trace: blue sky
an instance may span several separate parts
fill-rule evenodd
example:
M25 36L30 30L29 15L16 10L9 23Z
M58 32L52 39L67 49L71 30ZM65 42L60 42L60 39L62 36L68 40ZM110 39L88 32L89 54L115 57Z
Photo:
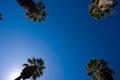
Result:
M119 13L118 14L111 16L107 16L105 19L97 21L90 17L88 13L88 6L90 3L90 1L72 0L42 0L45 5L46 5L46 9L45 9L48 13L46 20L41 23L40 24L36 22L32 22L25 17L24 15L25 11L19 6L15 0L1 0L0 5L0 11L3 15L3 21L0 22L0 59L1 65L0 69L1 71L0 76L0 80L9 80L10 75L14 73L16 70L19 74L23 68L21 65L26 62L26 59L29 58L33 57L42 58L45 62L46 69L44 70L44 74L37 80L90 80L91 78L86 77L86 73L85 67L89 59L92 59L97 58L104 59L107 63L108 61L108 65L111 69L115 70L116 74L114 76L115 80L119 80L120 78L120 68L119 70L120 64L118 64L120 53L120 31L119 23L120 25L119 17L120 19L119 10L120 10L119 5L115 11L115 12Z

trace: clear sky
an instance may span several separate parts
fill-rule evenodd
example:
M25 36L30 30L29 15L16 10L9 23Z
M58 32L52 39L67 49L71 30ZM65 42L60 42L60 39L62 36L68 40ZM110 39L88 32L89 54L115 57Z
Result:
M3 15L3 21L0 22L0 64L1 62L0 71L0 80L10 80L14 78L10 78L10 77L20 73L23 68L21 65L24 63L26 63L26 59L29 58L34 57L41 58L44 60L46 68L44 71L43 76L37 80L90 80L91 78L86 77L86 72L87 74L85 67L89 59L92 59L97 58L104 59L107 63L108 61L108 66L115 71L115 75L114 76L115 80L120 80L120 66L119 62L120 58L120 25L119 27L120 21L120 11L119 5L115 11L118 14L110 16L107 16L106 19L99 20L97 21L90 17L88 13L88 5L90 4L90 0L42 0L46 7L45 11L46 10L48 14L46 20L41 23L40 24L36 22L32 22L25 17L24 15L25 11L17 4L16 0L0 0L0 11Z

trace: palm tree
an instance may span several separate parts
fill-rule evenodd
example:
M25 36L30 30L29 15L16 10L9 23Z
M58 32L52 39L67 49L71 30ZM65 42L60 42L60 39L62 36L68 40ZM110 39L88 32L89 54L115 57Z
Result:
M37 10L33 13L32 13L28 11L27 11L25 15L28 19L32 19L33 22L37 21L40 22L46 19L44 18L47 16L47 12L45 10L44 12L45 6L40 0L36 5Z
M92 0L90 6L89 4L89 8L87 9L89 9L89 13L91 17L95 18L97 20L105 18L107 15L111 15L113 10L116 5L116 4L115 0L113 3L104 5L103 4L101 1L105 2L105 0Z
M107 63L103 60L99 59L92 59L90 60L89 61L86 67L87 71L88 71L87 76L92 76L92 80L114 80L112 76L112 74L115 72L107 67Z
M0 20L2 20L2 14L0 12Z
M26 11L25 15L28 19L32 19L33 22L37 21L40 22L46 19L44 18L47 16L47 12L45 10L44 12L45 6L42 2L43 1L38 1L40 2L36 3L32 0L16 0L20 6L22 6Z
M99 0L92 0L92 3L90 4L88 10L89 8L89 13L91 17L95 18L97 20L105 17L105 15L103 16L100 15L103 14L103 10L102 12L98 7Z
M40 59L32 57L34 58L30 59L27 59L28 63L26 65L26 63L22 65L26 67L22 70L22 71L20 76L14 80L18 80L23 79L24 80L30 78L31 76L33 80L35 80L42 75L43 75L43 69L45 69L44 62L40 57Z

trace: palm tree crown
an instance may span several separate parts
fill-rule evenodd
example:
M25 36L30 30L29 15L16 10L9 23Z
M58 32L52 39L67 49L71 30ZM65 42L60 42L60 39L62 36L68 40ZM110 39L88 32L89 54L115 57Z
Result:
M92 59L94 60L89 60L89 61L86 67L87 71L88 71L87 76L93 76L92 79L93 80L114 80L112 76L113 72L114 74L113 70L112 70L107 67L107 63L103 60L99 59Z
M96 18L94 19L98 20L102 18L104 18L108 15L111 15L114 9L114 8L117 4L118 3L113 0L92 0L90 6L89 4L89 8L87 9L89 9L89 13L91 17Z
M43 1L39 1L36 3L32 0L16 0L20 6L22 6L26 11L25 15L29 20L30 18L33 22L37 21L40 22L46 19L44 18L47 16L47 12L45 10L44 12L45 6L42 2Z
M33 57L32 59L27 59L27 61L29 62L22 65L26 67L22 70L22 71L20 76L14 80L26 79L30 78L31 76L33 80L35 80L42 75L43 75L43 69L45 69L44 62L40 57L40 59L36 58Z

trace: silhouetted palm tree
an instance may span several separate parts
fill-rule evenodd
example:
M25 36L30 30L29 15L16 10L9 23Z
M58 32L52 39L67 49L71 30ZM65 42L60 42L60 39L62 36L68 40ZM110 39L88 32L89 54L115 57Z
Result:
M22 65L26 67L22 70L22 71L20 76L14 80L17 80L24 79L22 80L27 79L31 77L32 77L33 80L35 80L43 74L43 69L45 69L44 62L42 59L34 58L34 57L31 59L26 60L28 61L28 64L24 64Z
M38 14L33 14L29 12L25 12L27 13L25 14L28 19L32 19L33 22L36 21L40 22L46 19L44 18L47 16L47 12L45 10L44 12L45 6L40 0L36 5L37 11L36 13Z
M103 60L97 59L92 59L94 60L89 60L89 61L86 67L87 71L88 71L87 76L93 76L92 79L93 80L114 80L112 76L113 72L114 74L113 70L112 70L107 67L107 63Z
M25 15L28 19L32 19L33 22L37 21L40 22L46 19L44 18L47 16L47 12L45 10L44 12L45 6L42 2L43 1L38 1L40 2L36 3L32 0L16 0L20 6L22 6L26 11Z
M2 14L0 12L0 20L2 20Z
M98 20L98 19L105 18L107 15L111 15L114 8L116 6L116 2L115 1L110 4L104 3L104 5L103 5L102 1L105 2L105 0L92 0L90 5L89 5L89 13L91 17L92 17ZM108 0L109 1L109 0ZM109 3L109 2L108 3Z

